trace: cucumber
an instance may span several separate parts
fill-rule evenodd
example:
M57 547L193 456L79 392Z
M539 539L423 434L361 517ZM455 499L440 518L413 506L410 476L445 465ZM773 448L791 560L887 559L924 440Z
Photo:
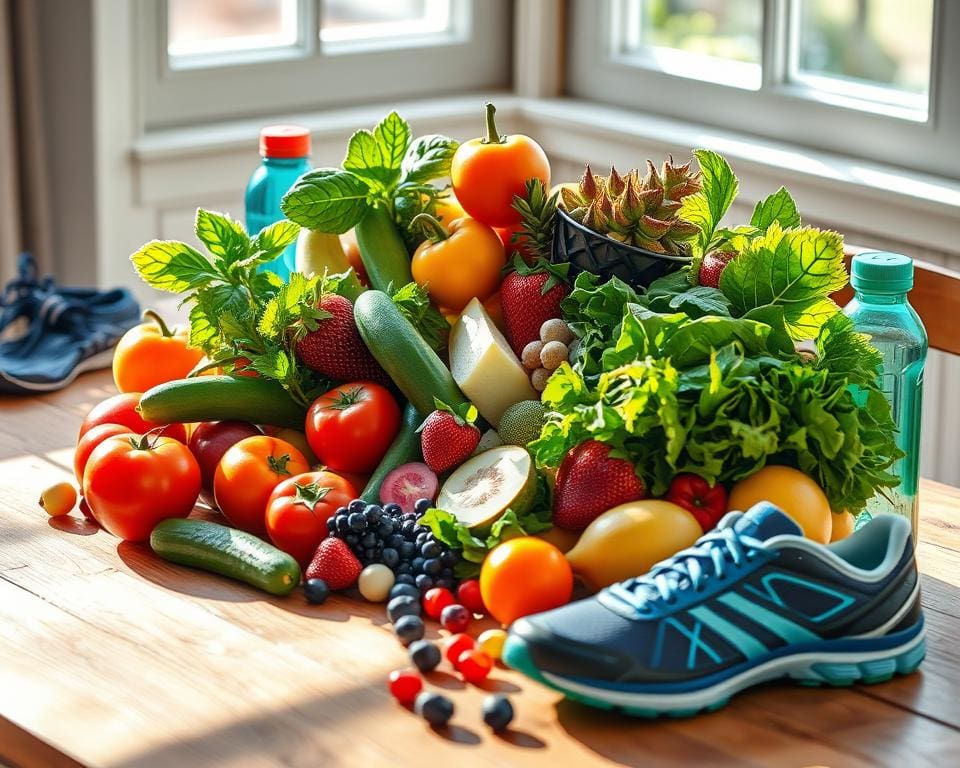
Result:
M411 259L389 211L385 205L380 204L370 209L355 227L355 232L360 255L368 276L371 287L381 291L396 291L413 280L411 272Z
M152 388L142 395L138 406L143 419L157 423L216 421L233 419L303 430L307 410L292 400L286 390L277 382L252 377L228 376L198 376L165 383Z
M423 339L415 328L403 315L388 295L378 290L368 290L359 296L354 306L354 314L359 332L369 350L410 402L420 413L428 414L435 410L434 397L451 406L457 406L468 401L456 384L449 369Z
M379 494L380 488L386 476L394 469L403 464L422 460L420 437L416 431L425 418L414 406L408 403L404 411L400 430L371 476L360 498L370 504L380 504Z
M215 523L188 519L168 519L159 523L153 530L150 537L150 546L156 554L168 561L201 569L241 581L274 595L287 595L300 583L301 573L299 565L293 557L249 533Z

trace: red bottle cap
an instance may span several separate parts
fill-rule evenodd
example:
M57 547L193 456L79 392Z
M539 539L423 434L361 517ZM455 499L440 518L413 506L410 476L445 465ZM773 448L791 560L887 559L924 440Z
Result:
M308 129L301 126L289 125L274 125L265 127L260 132L259 148L260 156L274 158L290 158L305 157L309 155L311 148L310 133Z

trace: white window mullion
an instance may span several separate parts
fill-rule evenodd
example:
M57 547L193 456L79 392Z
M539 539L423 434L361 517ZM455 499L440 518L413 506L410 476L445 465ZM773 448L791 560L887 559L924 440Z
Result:
M762 67L762 81L761 90L768 91L778 89L789 81L790 73L789 69L794 30L793 22L795 2L791 0L764 0L763 17L763 32L761 61Z

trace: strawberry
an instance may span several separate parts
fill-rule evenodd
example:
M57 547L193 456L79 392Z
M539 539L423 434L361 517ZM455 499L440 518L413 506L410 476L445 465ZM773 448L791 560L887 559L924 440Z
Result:
M318 579L325 581L329 588L334 591L343 590L351 587L356 584L362 569L361 563L342 539L328 537L321 542L305 572L305 580Z
M618 505L644 498L646 491L643 481L636 475L633 465L625 459L610 457L611 447L597 441L588 441L575 447L568 452L561 463L556 478L553 521L558 527L580 532L604 512Z
M390 384L389 377L370 352L361 338L354 319L353 306L349 299L333 293L327 293L320 297L317 308L304 314L295 332L297 357L308 367L336 381L370 381L386 385Z
M435 399L436 408L425 420L419 429L421 436L421 444L424 461L433 472L440 474L464 462L472 454L479 444L481 433L474 423L477 417L477 409L470 403L458 411Z
M719 283L721 275L726 266L738 253L731 251L712 251L705 255L699 269L698 278L700 285L716 288L719 287Z
M544 322L561 316L561 302L570 292L565 280L569 264L553 265L540 258L529 266L518 256L514 261L512 269L501 284L501 299L507 338L514 352L519 358L527 344L540 339L540 329Z

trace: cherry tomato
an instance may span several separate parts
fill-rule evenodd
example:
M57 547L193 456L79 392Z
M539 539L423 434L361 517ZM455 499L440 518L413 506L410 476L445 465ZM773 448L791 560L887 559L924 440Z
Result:
M77 493L75 488L70 482L60 482L44 490L40 495L39 504L50 517L58 517L68 514L77 503Z
M214 477L214 492L215 502L228 521L236 527L264 538L268 535L265 520L268 501L273 491L284 480L310 470L305 458L294 446L280 439L266 436L251 436L243 439L231 446L223 455L217 467Z
M457 590L457 600L473 614L486 614L487 610L481 595L480 584L478 579L468 579L461 582Z
M700 476L692 473L682 473L673 478L665 498L690 512L700 524L704 532L712 530L727 511L727 491L720 483L713 485Z
M455 603L455 599L452 593L448 589L441 587L435 587L430 589L424 594L423 601L424 610L427 616L438 621L444 608Z
M118 435L107 438L92 451L84 471L83 495L98 523L112 534L129 541L142 541L148 538L154 526L163 519L188 516L196 503L200 489L200 469L194 457L183 443L168 437Z
M359 280L363 286L369 286L369 278L362 260L356 237L355 230L352 229L340 236L341 242L345 256L349 264L354 270Z
M90 455L99 444L109 437L124 434L134 435L128 427L117 424L107 423L96 425L80 437L75 450L74 459L74 470L78 483L82 483L84 470Z
M493 661L489 655L481 650L475 648L463 651L457 660L455 667L460 673L466 682L477 685L486 679L493 667Z
M345 479L327 470L301 474L284 480L274 488L267 503L265 523L270 539L277 547L291 555L305 568L311 561L320 543L328 534L327 522L339 507L347 505L358 496L356 489Z
M389 681L388 685L390 692L399 703L408 706L412 704L423 687L423 681L419 674L413 669L399 669L391 672L389 676Z
M489 553L481 568L480 585L483 602L491 615L503 624L509 624L520 617L558 607L570 601L573 587L573 576L570 564L556 547L536 537L519 537L503 542ZM516 585L523 585L523 589L518 589Z
M115 384L120 392L143 392L159 384L185 377L203 357L203 351L188 344L189 327L170 329L160 316L152 310L146 310L143 315L144 322L127 331L117 344L113 360L113 373Z
M144 420L137 409L141 395L139 392L129 392L112 396L94 406L87 414L82 423L78 439L83 437L91 428L100 424L113 423L128 427L130 431L140 435L164 425ZM165 426L160 434L174 439L186 443L186 431L184 425L179 423L174 423Z
M354 382L338 386L315 400L308 411L306 421L307 440L320 462L332 470L365 474L374 470L386 452L400 428L401 413L396 401L385 387L369 382Z
M461 654L475 647L475 642L472 637L464 633L452 635L445 641L444 654L448 661L456 667Z

